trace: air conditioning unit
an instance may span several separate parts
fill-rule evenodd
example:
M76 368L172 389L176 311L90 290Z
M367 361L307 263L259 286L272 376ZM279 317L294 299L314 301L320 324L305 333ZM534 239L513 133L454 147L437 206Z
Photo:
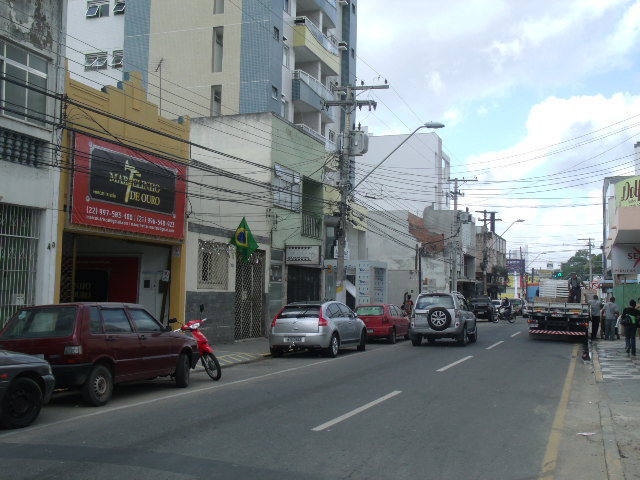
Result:
M348 49L348 45L346 41L339 41L337 44L339 50L346 50Z

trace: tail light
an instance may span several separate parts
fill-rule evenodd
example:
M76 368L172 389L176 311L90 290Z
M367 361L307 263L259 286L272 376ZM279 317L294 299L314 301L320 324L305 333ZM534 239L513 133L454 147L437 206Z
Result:
M328 326L328 322L326 318L323 317L322 308L322 307L320 308L318 324L319 327L324 326Z
M283 307L276 315L273 319L271 323L271 328L275 327L276 325L277 320L280 315L284 309L286 307Z

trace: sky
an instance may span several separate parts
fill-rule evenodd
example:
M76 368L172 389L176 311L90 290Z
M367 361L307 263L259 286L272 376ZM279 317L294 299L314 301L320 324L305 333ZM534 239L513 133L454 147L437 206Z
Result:
M634 168L634 144L640 140L640 0L404 0L400 2L362 0L358 2L357 78L368 86L389 82L388 90L367 90L358 97L376 100L377 110L359 112L356 119L374 135L407 134L426 121L438 121L447 125L436 132L442 139L444 152L451 158L451 177L478 180L461 183L460 209L497 211L500 219L495 231L505 236L509 249L529 249L527 270L566 261L579 249L586 249L587 239L593 238L594 253L599 253L602 242L602 189L604 177L616 175L640 175ZM428 171L418 163L399 166L395 162L375 173L418 182ZM387 187L384 194L418 210L424 207L418 193L403 192L402 181L396 188ZM366 163L358 171L366 172Z

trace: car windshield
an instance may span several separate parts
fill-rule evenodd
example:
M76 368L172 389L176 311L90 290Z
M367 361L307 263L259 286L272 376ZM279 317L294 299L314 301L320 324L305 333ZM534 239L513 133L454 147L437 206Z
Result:
M381 306L358 306L355 311L358 315L365 316L370 316L383 315L384 311L383 307Z
M449 309L453 309L454 305L451 296L447 295L430 295L426 296L422 296L418 297L415 309L420 310L428 309L434 307L443 307Z
M318 318L320 313L320 305L287 305L281 313L280 312L279 318Z
M76 315L76 306L62 306L60 307L27 309L19 310L9 321L7 326L0 336L5 339L62 337L71 335L75 321Z

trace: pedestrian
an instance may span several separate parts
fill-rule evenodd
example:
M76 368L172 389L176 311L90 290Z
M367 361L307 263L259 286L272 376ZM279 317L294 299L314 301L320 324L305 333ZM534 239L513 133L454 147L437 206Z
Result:
M601 317L605 323L605 340L614 340L614 334L615 326L619 313L618 307L615 303L615 297L610 297L609 301L605 304L601 310Z
M571 277L568 281L568 288L569 294L568 298L567 303L580 303L581 299L581 284L582 282L578 279L577 275L574 271Z
M591 333L591 339L596 341L600 324L600 312L603 306L597 295L593 295L593 299L588 302L590 307L591 324L592 328Z
M625 349L628 354L635 356L636 354L636 331L638 327L638 323L640 320L640 311L636 307L636 301L632 299L629 303L630 306L625 308L622 313L621 318L623 318L628 315L630 324L623 325L625 332Z
M410 316L412 312L413 308L413 302L411 299L411 295L409 294L403 304L402 308L404 311L406 316Z

